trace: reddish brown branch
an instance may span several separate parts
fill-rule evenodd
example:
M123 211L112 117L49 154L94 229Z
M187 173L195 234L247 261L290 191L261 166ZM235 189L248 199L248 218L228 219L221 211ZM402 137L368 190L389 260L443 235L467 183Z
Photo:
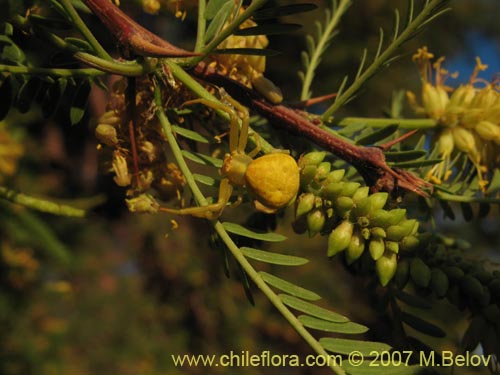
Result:
M137 23L123 12L109 0L82 0L110 31L121 46L128 49L137 55L142 56L167 57L183 57L196 56L200 54L181 49L173 45L149 31Z
M431 189L432 185L407 171L389 167L385 161L385 157L381 148L358 146L350 143L320 128L315 124L304 117L295 110L285 106L271 103L258 93L227 77L216 73L213 69L202 62L193 68L193 74L205 81L223 87L234 98L248 107L258 112L273 124L289 131L307 138L319 146L327 150L355 167L369 185L375 190L383 190L391 192L397 187L424 196L429 196L423 189ZM83 0L88 7L97 15L122 46L141 56L192 56L196 54L176 47L142 27L116 7L108 0ZM131 136L134 131L131 126Z
M303 136L355 167L365 180L368 185L372 186L374 190L383 190L391 192L397 187L424 196L428 196L424 189L429 189L433 186L407 171L391 168L386 164L383 152L380 148L372 147L366 147L355 145L320 128L315 124L302 116L299 112L280 104L272 104L259 94L249 89L240 83L219 74L202 62L194 68L193 73L199 78L207 82L223 87L235 99L256 111L269 120L273 125L278 126L298 135Z

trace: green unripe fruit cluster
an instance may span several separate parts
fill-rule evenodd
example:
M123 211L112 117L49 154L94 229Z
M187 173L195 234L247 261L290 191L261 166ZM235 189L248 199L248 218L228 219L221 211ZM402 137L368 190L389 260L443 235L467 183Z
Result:
M332 169L331 163L326 160L327 154L323 152L312 152L302 156L299 162L302 189L306 192L301 194L296 201L296 221L293 226L302 232L307 231L311 237L319 233L328 236L327 256L331 257L344 251L346 262L351 264L357 261L367 249L375 264L376 271L382 285L386 285L396 274L398 256L400 252L410 253L415 251L420 245L418 230L418 221L406 218L406 209L386 209L389 193L381 192L370 194L368 187L345 179L345 169Z

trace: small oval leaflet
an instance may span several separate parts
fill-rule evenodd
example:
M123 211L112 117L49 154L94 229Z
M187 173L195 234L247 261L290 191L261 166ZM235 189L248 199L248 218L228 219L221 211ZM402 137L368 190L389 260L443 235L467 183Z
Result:
M269 232L271 233L262 233L253 231L246 228L238 224L229 222L224 222L223 225L225 230L228 232L245 237L263 241L274 242L278 242L283 241L288 238L280 234Z
M199 153L191 152L186 150L182 150L182 155L186 158L192 161L202 165L208 165L213 166L217 168L221 168L223 163L224 162L220 159L215 158Z
M348 334L360 334L368 331L367 327L357 323L352 322L338 323L316 318L308 315L300 315L298 318L301 323L306 327L318 330L329 332L341 333Z
M372 133L357 140L356 143L358 145L366 145L373 144L382 140L390 136L398 130L399 126L398 124L392 124L377 130Z
M294 309L315 317L325 320L338 323L344 323L349 321L348 317L343 316L332 311L310 303L289 295L284 294L280 294L279 296L283 303L288 306Z
M294 296L304 299L308 300L313 301L321 299L319 295L312 291L306 289L295 284L289 282L278 277L262 271L259 274L265 282L274 287Z
M402 321L407 324L411 327L418 331L433 337L437 337L438 338L446 336L445 332L440 328L435 325L420 318L414 315L402 311L401 315Z
M197 132L176 125L172 125L172 129L176 132L175 133L183 137L197 142L204 143L209 143L209 140L205 137L201 135Z
M246 247L239 248L246 257L256 260L271 264L283 265L288 266L299 266L308 263L308 259L300 257L283 254L279 254L267 251Z

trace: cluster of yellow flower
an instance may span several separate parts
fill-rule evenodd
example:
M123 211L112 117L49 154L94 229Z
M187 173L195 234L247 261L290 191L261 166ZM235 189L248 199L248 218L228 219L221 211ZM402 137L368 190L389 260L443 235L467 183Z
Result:
M116 81L111 88L111 96L107 106L107 110L98 120L98 124L95 130L95 134L100 143L99 149L107 169L114 173L114 180L117 185L124 187L128 187L127 196L131 199L141 196L147 192L152 192L162 200L167 201L174 198L179 198L185 182L183 175L175 164L167 161L163 148L166 141L158 124L153 120L152 93L153 83L147 78L137 80L136 104L136 117L132 125L128 118L125 92L127 84L124 79ZM152 199L145 199L151 204L147 209L134 207L131 211L155 211L158 207ZM136 206L137 200L130 201ZM183 96L178 93L181 101Z
M281 102L283 97L280 89L272 82L263 75L266 67L266 57L262 55L236 54L216 54L212 56L214 61L212 65L216 67L220 73L240 82L250 88L254 88L262 94L269 100L276 103ZM262 49L266 48L269 42L265 35L251 35L247 36L231 35L218 45L218 49L241 49L245 48ZM240 25L240 29L245 29L258 25L251 19L247 19ZM234 18L234 16L226 22L226 27ZM240 8L241 14L244 8Z
M406 93L410 103L417 113L425 115L435 120L439 128L437 132L437 144L440 154L444 161L431 169L427 177L433 182L438 184L447 179L452 174L451 156L455 147L460 151L466 154L477 170L480 185L483 190L488 184L486 172L500 164L500 94L498 90L498 79L488 82L478 78L478 73L488 68L477 57L476 66L468 82L454 89L445 85L446 77L456 78L457 74L451 74L441 66L445 57L438 58L432 65L433 54L423 47L412 57L419 69L422 82L422 106L418 105L415 95L411 92Z

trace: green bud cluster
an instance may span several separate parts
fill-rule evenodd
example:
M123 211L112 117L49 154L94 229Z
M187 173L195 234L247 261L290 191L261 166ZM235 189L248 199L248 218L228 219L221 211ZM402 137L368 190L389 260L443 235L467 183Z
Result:
M328 243L327 256L332 257L343 251L347 264L353 264L367 252L375 263L375 268L381 284L385 286L395 275L398 263L398 257L401 252L411 253L417 249L420 243L418 231L419 225L417 220L407 218L405 209L387 209L388 193L382 192L370 194L369 187L345 179L345 169L332 169L331 163L325 160L327 152L312 152L302 156L299 162L302 194L296 200L296 220L294 224L295 230L300 233L307 232L311 236L318 234L328 235Z
M492 305L500 305L500 272L496 271L492 272L487 271L482 263L464 259L461 255L462 249L455 244L445 244L443 240L431 235L419 237L421 243L414 257L400 260L397 269L394 281L398 288L403 289L410 280L417 288L430 290L439 298L446 298L452 303L460 308L467 307L473 311L485 309Z

